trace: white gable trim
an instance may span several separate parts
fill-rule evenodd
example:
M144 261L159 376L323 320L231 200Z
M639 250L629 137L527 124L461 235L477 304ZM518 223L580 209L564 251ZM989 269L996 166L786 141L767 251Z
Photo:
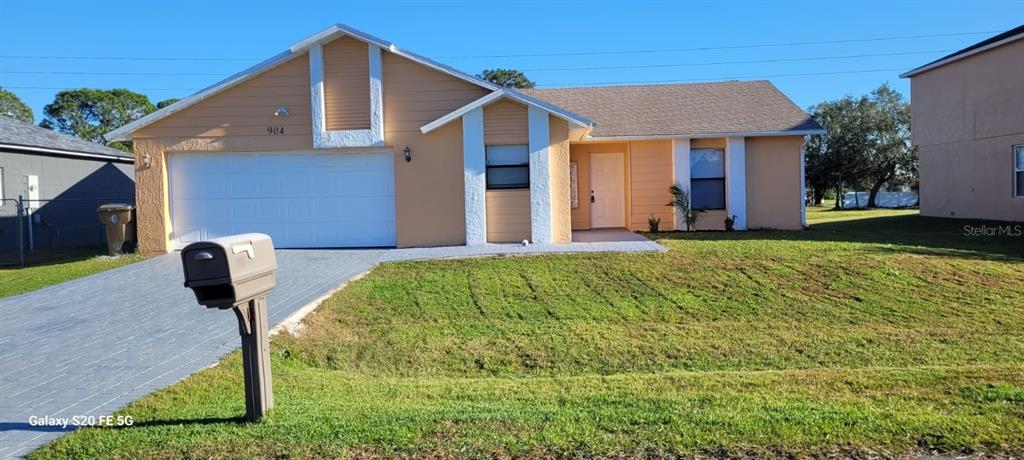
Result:
M313 45L322 43L347 35L372 45L386 49L390 52L425 66L490 90L498 90L500 86L417 54L400 49L394 44L339 23L298 42L290 46L288 50L246 69L182 99L171 105L134 121L108 133L104 137L108 142L119 141L130 141L134 132L223 91L248 80L259 74L278 66L308 51Z
M504 98L510 99L533 108L539 109L584 128L594 127L594 123L590 120L574 113L567 111L506 88L500 88L449 113L421 127L420 131L425 134L430 132L460 118L465 114L477 108L483 107Z
M935 62L916 68L899 75L900 78L909 78L930 70L952 63L1009 43L1019 40L1024 39L1024 33L1011 36L1004 39L963 53L953 55Z

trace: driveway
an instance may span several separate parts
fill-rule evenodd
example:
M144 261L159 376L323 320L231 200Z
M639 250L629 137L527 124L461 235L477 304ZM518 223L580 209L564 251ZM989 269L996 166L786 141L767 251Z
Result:
M184 288L179 254L173 253L0 301L0 457L22 456L75 427L31 426L30 417L106 416L130 402L211 365L239 345L235 315L198 306L190 290ZM552 246L487 245L478 247L360 250L277 250L278 266L277 286L268 299L270 323L276 326L295 312L310 310L310 306L348 280L385 261L542 252L663 251L661 245L646 240L586 243Z

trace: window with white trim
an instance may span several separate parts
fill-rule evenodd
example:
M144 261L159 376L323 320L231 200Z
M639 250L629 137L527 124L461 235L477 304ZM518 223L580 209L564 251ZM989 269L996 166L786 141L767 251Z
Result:
M4 170L1 166L0 169L0 200L2 200L5 198L4 193Z
M690 155L691 170L690 189L691 206L695 209L712 210L725 210L725 167L724 160L726 152L722 149L692 149Z
M1014 149L1014 162L1015 192L1015 197L1024 197L1024 145L1017 145Z
M495 145L486 147L486 183L487 189L528 189L530 185L529 160L529 150L528 145Z

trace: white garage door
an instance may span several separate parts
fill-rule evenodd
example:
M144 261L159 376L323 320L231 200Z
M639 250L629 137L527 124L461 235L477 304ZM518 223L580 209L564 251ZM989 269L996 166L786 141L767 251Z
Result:
M172 240L178 249L191 242L232 234L259 232L269 234L278 248L351 247L395 246L395 210L393 160L391 153L379 153L357 153L178 154L169 156L169 186L172 226Z

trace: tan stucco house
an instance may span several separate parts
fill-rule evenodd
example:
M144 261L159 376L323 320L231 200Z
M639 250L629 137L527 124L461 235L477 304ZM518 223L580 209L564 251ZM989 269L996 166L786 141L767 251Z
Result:
M649 215L661 217L663 230L681 227L669 206L669 187L677 183L691 190L694 206L710 210L701 216L700 228L723 228L726 216L735 216L735 228L799 229L804 224L802 147L806 135L822 132L819 126L768 81L673 85L515 90L505 89L341 24L294 44L279 55L108 134L108 140L133 141L136 163L139 244L147 252L171 251L195 240L254 230L270 234L278 247L339 247L473 245L500 242L570 243L574 233L596 228L646 229Z
M913 143L919 148L920 200L921 214L927 216L1024 221L1024 26L1020 26L900 75L911 79Z

